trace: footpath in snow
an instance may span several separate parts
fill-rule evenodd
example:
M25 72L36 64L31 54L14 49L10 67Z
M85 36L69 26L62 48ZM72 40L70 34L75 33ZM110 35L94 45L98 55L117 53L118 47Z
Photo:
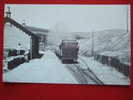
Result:
M39 59L36 59L32 60L28 63L21 64L21 65L9 72L5 73L4 72L3 79L6 82L27 82L32 83L30 82L37 83L71 83L76 84L78 83L74 77L65 66L66 65L62 64L55 54L51 51L46 51L43 57Z
M79 60L80 64L80 65L83 69L87 69L89 67L96 75L102 82L104 82L105 85L130 85L130 81L129 78L128 78L121 73L117 71L116 70L115 68L105 65L104 65L100 63L93 59L95 58L91 57L91 58L80 56ZM83 63L86 62L86 64L89 66L87 66Z

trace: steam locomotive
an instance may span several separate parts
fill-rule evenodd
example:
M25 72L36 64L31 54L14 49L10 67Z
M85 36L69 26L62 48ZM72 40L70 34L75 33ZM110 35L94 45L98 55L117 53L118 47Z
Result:
M61 58L62 62L68 61L77 62L78 57L78 53L79 49L78 42L75 40L62 40L61 44L59 46Z

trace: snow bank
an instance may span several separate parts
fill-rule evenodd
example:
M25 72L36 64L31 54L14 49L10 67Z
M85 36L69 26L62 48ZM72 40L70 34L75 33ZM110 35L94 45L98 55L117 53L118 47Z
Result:
M5 73L4 72L3 79L6 82L28 82L32 83L30 82L37 83L72 83L74 84L78 82L75 79L68 70L69 69L65 68L65 65L61 64L60 60L58 59L54 53L50 51L46 51L44 55L41 59L38 59L32 60L28 63L21 64L20 66L9 72Z
M122 74L119 72L115 70L116 69L106 65L104 65L96 61L95 61L93 57L89 58L85 57L79 57L82 59L79 59L80 64L81 62L81 66L83 69L87 69L89 67L96 75L100 80L104 82L105 85L130 85L130 80ZM84 60L87 64L89 66L84 65L84 62L81 60Z

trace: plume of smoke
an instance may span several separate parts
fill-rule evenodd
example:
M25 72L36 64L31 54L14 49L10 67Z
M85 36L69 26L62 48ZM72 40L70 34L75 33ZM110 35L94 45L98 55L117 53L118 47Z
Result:
M53 27L52 27L50 32L48 36L48 43L51 45L59 45L60 44L62 40L69 40L73 39L71 32L69 31L69 27L64 23L58 23Z

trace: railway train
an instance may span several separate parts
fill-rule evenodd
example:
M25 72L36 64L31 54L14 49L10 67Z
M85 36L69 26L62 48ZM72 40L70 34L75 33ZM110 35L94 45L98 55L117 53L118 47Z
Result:
M77 62L78 57L78 53L79 49L78 42L75 40L62 40L61 44L59 46L61 58L62 62L68 61Z

